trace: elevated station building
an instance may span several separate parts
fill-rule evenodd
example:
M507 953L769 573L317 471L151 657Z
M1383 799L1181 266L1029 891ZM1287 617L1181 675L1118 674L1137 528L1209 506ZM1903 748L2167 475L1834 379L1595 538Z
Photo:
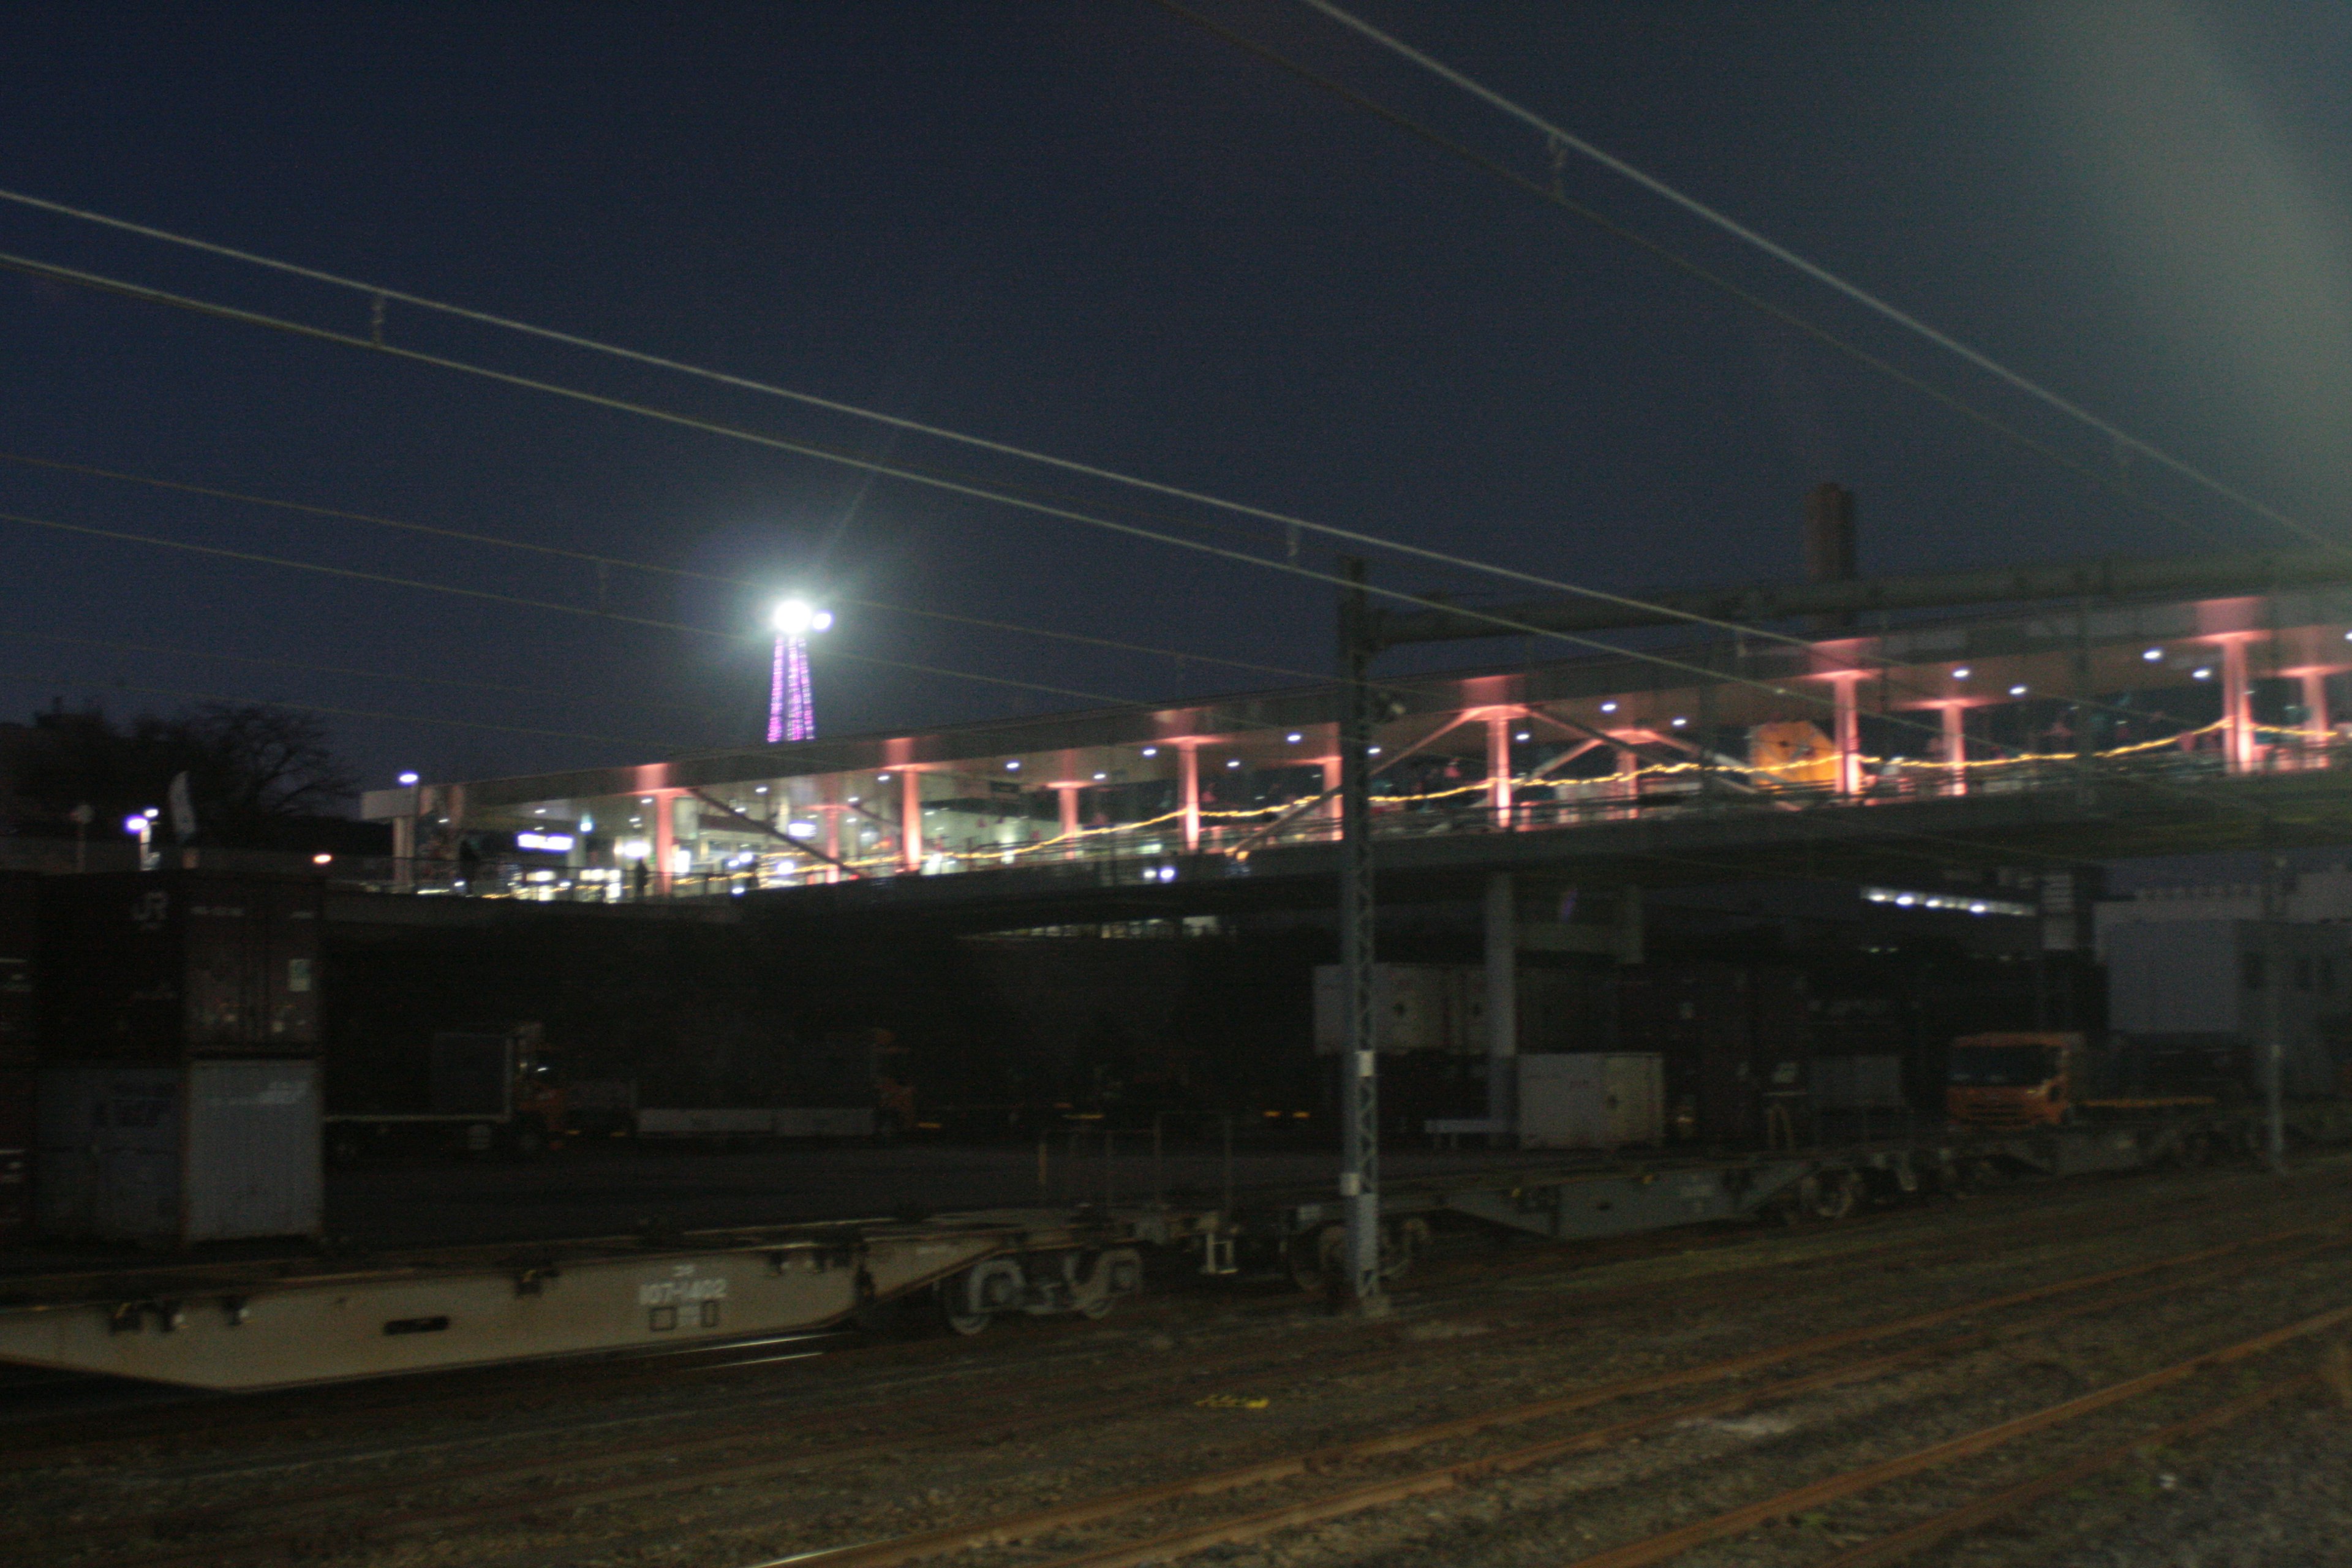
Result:
M1583 826L1707 814L1839 813L1955 797L2079 789L2089 778L2206 786L2352 765L2352 554L2314 553L2042 568L1672 596L1665 614L1645 617L1588 605L1511 611L1514 624L1617 632L1641 650L1381 679L1373 824L1379 838L1540 834L1567 847ZM1337 683L898 733L882 732L684 754L643 764L371 792L363 815L394 822L400 850L383 884L405 889L597 900L727 896L760 889L1094 863L1141 882L1330 838L1337 833ZM1388 644L1497 634L1476 612L1442 607L1387 614ZM1822 628L1788 637L1691 628L1690 617Z

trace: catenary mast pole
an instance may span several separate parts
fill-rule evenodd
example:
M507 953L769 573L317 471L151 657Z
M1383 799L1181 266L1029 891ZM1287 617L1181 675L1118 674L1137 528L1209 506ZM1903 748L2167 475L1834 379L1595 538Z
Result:
M1373 995L1374 899L1370 816L1370 750L1373 728L1368 672L1371 656L1365 563L1360 558L1343 558L1339 563L1349 585L1341 591L1339 619L1342 710L1339 725L1341 764L1341 828L1339 918L1345 1003L1345 1028L1340 1058L1343 1151L1339 1184L1345 1219L1343 1308L1367 1315L1381 1315L1386 1308L1380 1270L1378 1076Z

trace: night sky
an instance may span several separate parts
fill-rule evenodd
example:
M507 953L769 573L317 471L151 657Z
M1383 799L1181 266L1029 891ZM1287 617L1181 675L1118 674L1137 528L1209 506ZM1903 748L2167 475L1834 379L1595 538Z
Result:
M0 187L1318 520L1617 590L1796 577L1802 491L1832 478L1860 493L1864 571L2303 542L2151 469L1595 167L1570 159L1559 187L2188 515L2191 528L2142 511L1142 0L1002 5L9 6L0 25ZM1331 660L1325 587L448 372L0 273L0 450L746 580L649 575L0 461L0 511L705 628L702 636L0 522L0 717L95 700L120 715L218 694L388 715L332 721L369 781L516 773L755 741L763 719L766 602L798 586L840 609L816 668L820 724L833 734L1069 708L1078 700L854 662L861 655L1142 700L1281 684L1283 677L1039 640L856 605L870 600L1322 672ZM2352 15L2342 4L1451 4L1365 0L1359 14L2337 540L2352 489ZM386 341L704 417L1177 520L1189 537L1283 556L1281 531L392 305ZM364 298L1 205L0 250L365 336ZM1207 12L1547 184L1554 167L1539 138L1294 4L1198 0ZM1394 559L1374 569L1392 587L1494 595L1496 584ZM1454 661L1518 658L1516 641L1449 649Z

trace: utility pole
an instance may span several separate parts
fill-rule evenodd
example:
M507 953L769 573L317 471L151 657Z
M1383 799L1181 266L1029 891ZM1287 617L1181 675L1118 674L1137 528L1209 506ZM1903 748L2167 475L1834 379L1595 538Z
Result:
M1340 1058L1343 1150L1339 1186L1344 1216L1345 1309L1365 1316L1384 1316L1388 1307L1380 1273L1378 1071L1372 982L1375 912L1370 815L1370 754L1373 725L1368 674L1371 655L1365 562L1350 556L1339 562L1345 582L1339 608L1339 647L1342 682L1339 735L1341 763L1341 820L1339 920L1345 1005L1345 1029Z

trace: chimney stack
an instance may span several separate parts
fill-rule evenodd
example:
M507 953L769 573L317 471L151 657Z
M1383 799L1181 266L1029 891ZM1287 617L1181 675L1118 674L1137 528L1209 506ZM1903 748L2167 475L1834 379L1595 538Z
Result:
M1808 581L1816 583L1853 581L1858 577L1853 492L1833 482L1823 482L1807 493L1804 515L1804 556ZM1853 626L1854 620L1851 614L1812 616L1812 627L1820 631Z

